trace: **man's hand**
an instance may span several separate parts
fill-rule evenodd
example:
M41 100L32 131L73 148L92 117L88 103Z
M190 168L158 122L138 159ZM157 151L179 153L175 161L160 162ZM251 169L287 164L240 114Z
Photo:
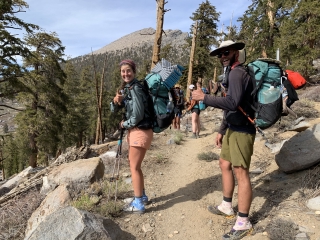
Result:
M192 91L192 99L198 101L203 101L204 99L205 94L203 92L201 89L197 89L197 90Z
M216 137L216 146L219 148L223 147L222 146L223 135L219 133L218 133Z

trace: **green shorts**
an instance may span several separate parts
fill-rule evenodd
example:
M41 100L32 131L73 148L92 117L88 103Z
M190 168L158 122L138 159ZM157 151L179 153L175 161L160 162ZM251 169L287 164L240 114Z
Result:
M249 169L251 161L251 157L253 153L253 147L255 138L255 134L251 134L233 131L234 130L227 129L227 131L223 139L221 152L220 157L225 160L229 161L233 166L242 166Z

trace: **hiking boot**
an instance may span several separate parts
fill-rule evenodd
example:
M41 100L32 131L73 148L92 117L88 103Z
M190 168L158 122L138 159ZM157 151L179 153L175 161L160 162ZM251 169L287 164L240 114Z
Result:
M192 139L196 139L197 137L197 135L195 134L191 134L193 135L189 137Z
M142 198L142 202L146 205L150 203L147 196L145 195L144 195L140 198ZM134 197L129 197L131 198L125 198L123 201L124 203L129 204L134 200Z
M240 228L239 230L235 230L234 228L228 233L224 235L223 235L222 239L225 240L237 240L241 239L246 236L251 234L253 230L252 224L248 221L246 222L237 222L234 227ZM242 227L241 225L242 223Z
M223 211L219 210L218 206L214 207L216 206L208 206L208 211L216 215L220 215L226 217L226 218L231 219L235 218L235 214L233 209L231 208L227 210Z
M134 200L127 206L123 209L123 211L133 213L143 214L145 211L145 207L142 201L142 198L134 198Z
M253 230L252 226L250 229L240 230L236 230L232 229L230 232L224 235L223 235L222 239L225 240L238 240L244 238L246 236L251 234Z

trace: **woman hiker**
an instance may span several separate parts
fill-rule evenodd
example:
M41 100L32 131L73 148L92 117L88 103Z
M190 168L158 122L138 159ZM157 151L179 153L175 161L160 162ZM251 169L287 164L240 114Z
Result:
M117 93L113 100L114 105L117 106L124 107L126 118L120 122L120 128L128 130L127 139L129 150L128 157L132 179L132 183L135 197L126 199L124 200L128 205L123 210L127 212L138 213L145 213L145 205L148 201L148 197L146 195L144 185L144 177L141 169L141 165L146 153L147 149L149 149L153 138L152 121L148 119L148 108L146 95L141 87L137 84L138 80L135 78L136 70L136 65L132 60L127 59L120 62L120 73L123 81L120 89L123 90L123 94Z

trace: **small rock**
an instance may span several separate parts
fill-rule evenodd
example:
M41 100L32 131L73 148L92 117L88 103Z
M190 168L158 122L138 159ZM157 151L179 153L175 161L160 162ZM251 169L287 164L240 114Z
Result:
M179 234L179 231L174 231L174 234Z
M167 145L171 145L175 143L173 139L169 139L167 142Z
M260 174L264 172L262 169L259 168L255 169L249 172L255 174Z
M168 237L171 238L173 237L173 234L169 234Z
M298 233L295 237L296 240L309 240L308 235L305 233Z
M263 232L262 234L263 236L267 236L269 234L267 232Z
M144 224L142 228L142 229L145 233L148 232L152 232L153 228L149 225L151 224Z
M313 235L313 231L309 229L308 228L303 226L299 226L299 232L306 233L312 233ZM312 226L313 228L315 227L313 226Z
M129 178L125 178L125 183L130 184L132 183L132 180L130 176Z
M311 126L308 122L303 121L298 124L290 127L288 130L293 131L300 132L304 131Z
M320 196L313 198L308 200L307 202L307 206L309 209L318 211L319 210L320 212Z
M320 215L320 211L315 211L315 213L316 215Z
M123 173L122 176L126 178L131 176L131 174L127 172Z
M126 218L125 220L124 218L124 222L128 222L132 220L130 218Z
M297 119L293 122L293 125L297 125L298 124L302 121L306 119L302 116L303 117L301 117Z

